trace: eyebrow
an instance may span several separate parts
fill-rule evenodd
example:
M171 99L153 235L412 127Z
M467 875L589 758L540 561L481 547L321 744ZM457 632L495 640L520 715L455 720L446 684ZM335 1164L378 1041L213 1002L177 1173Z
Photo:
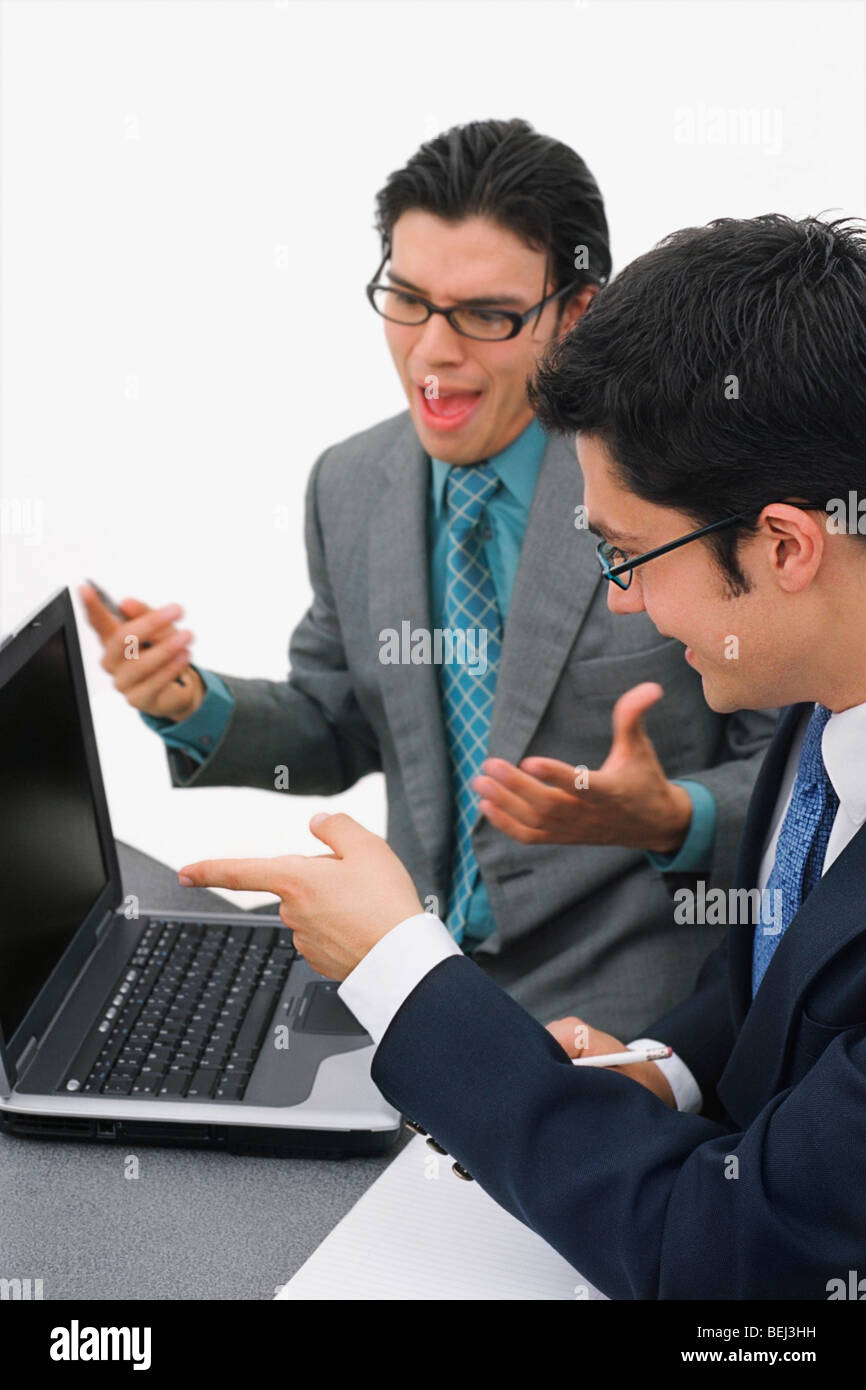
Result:
M618 532L611 530L602 522L587 521L587 529L595 535L611 543L621 542L641 548L646 544L643 537L632 533Z
M477 296L461 301L460 304L481 307L509 307L522 308L522 298L511 295L501 295L499 296ZM424 292L420 287L390 270L387 273L389 279L404 287L415 291L423 296Z

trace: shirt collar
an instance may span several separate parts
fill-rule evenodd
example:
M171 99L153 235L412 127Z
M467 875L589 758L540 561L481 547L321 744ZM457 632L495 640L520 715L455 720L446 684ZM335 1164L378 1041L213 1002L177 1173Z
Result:
M851 821L859 827L866 819L866 780L863 775L863 751L866 746L866 702L831 715L822 734L822 754L827 773L840 801Z
M532 500L542 459L548 440L538 421L533 417L521 433L504 449L490 458L489 462L505 487L528 514ZM432 458L432 493L436 517L441 517L447 480L451 465L437 458Z

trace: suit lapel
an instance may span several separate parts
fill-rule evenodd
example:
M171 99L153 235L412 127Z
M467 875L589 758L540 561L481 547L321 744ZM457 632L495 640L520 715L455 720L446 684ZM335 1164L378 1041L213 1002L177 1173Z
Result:
M736 1044L718 1086L718 1094L731 1115L739 1122L747 1123L783 1084L788 1058L787 1042L792 1028L798 1024L801 1009L815 977L847 944L866 929L866 917L859 905L862 884L866 875L866 827L861 828L815 886L783 935L737 1037ZM751 932L743 927L732 930L749 941L749 961L751 957Z
M731 981L737 1040L717 1089L720 1098L736 1121L746 1124L781 1086L788 1060L787 1040L816 974L866 926L866 915L851 909L859 902L860 888L866 876L866 827L861 828L809 894L782 937L755 998L751 999L751 980L753 927L738 924L729 928ZM784 713L757 780L744 829L743 846L736 882L743 887L754 887L767 833L794 734L803 714L811 711L812 704L800 703Z
M431 627L429 582L428 513L429 463L407 412L405 426L382 459L383 487L370 532L370 601L371 639L378 649L380 632L389 627L399 634L407 621L412 629ZM381 664L380 685L389 728L394 741L409 808L419 837L437 868L444 869L450 848L450 777L436 667L430 664Z
M575 528L575 507L583 501L583 480L570 439L552 435L545 450L530 511L506 625L491 726L490 753L515 763L523 756L551 696L567 656L602 576L594 552L585 535Z

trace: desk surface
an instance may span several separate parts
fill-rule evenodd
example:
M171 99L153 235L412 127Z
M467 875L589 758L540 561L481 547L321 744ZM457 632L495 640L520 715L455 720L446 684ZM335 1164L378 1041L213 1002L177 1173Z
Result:
M42 1279L44 1299L226 1299L267 1300L300 1266L408 1140L408 1134L384 1157L340 1160L288 1159L140 1146L138 1179L123 1176L128 1149L118 1144L60 1142L0 1136L0 1277ZM225 910L227 900L204 889L179 887L175 870L118 841L124 891L137 894L143 911Z

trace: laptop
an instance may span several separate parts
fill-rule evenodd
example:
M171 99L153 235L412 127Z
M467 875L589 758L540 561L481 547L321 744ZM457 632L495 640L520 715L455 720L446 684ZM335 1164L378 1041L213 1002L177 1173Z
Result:
M0 645L0 1129L7 1133L55 1138L220 1148L231 1152L341 1156L384 1152L400 1134L401 1120L370 1079L373 1041L337 995L337 984L316 974L293 947L291 933L277 918L231 910L208 913L145 911L124 896L98 755L71 595L64 587Z

